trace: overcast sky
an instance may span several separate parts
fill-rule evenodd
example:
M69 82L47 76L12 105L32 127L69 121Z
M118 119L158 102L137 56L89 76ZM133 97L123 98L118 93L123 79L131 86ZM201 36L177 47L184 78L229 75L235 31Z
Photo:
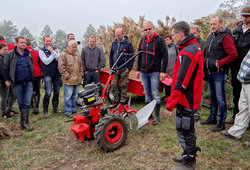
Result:
M178 20L176 21L183 20L190 22L203 16L206 16L214 12L219 8L219 4L223 2L223 0L125 0L121 1L117 0L0 0L1 10L1 16L0 21L7 20L11 20L14 24L18 26L19 31L25 26L29 29L32 34L39 36L45 25L48 24L54 33L59 29L66 31L66 33L73 32L79 40L82 40L82 36L89 24L91 24L97 29L101 25L113 25L114 22L121 22L124 16L133 18L136 23L141 15L145 15L145 19L150 20L156 23L158 19L165 21L166 16L174 17Z

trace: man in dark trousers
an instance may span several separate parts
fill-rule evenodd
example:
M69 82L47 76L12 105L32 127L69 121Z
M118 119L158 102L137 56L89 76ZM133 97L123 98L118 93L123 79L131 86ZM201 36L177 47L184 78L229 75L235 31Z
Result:
M190 34L190 29L188 23L181 21L174 24L172 28L172 36L176 44L179 45L179 53L176 60L173 71L173 76L172 89L171 94L167 102L165 111L165 115L171 116L173 111L175 107L177 108L176 115L176 125L178 140L183 150L182 157L172 159L176 162L182 163L173 169L179 170L186 169L194 169L196 162L196 152L201 150L196 145L196 136L194 122L194 114L200 106L202 91L203 76L204 58L203 53L196 40L194 35Z
M42 63L39 57L39 55L38 51L32 49L31 44L31 43L30 39L26 39L27 43L27 47L25 47L29 50L32 55L34 69L34 73L33 90L33 98L32 96L33 112L34 114L38 114L39 105L40 101L40 86L42 74Z
M168 53L166 43L163 37L159 36L155 31L154 33L154 27L152 22L150 21L146 21L148 22L145 22L143 27L144 27L145 36L141 39L139 46L139 51L145 51L153 53L151 54L153 55L142 53L138 56L137 69L138 73L137 74L137 78L141 77L144 89L145 95L145 102L148 103L155 99L157 103L156 104L154 112L155 112L155 120L153 124L154 125L158 124L160 121L160 106L161 100L159 94L159 84L160 80L164 80L166 68L168 60Z
M250 5L244 7L241 12L242 20L243 21L240 21L236 27L233 32L233 37L236 48L238 54L238 58L233 62L230 64L231 72L231 76L233 91L233 97L234 97L233 101L234 105L233 113L233 117L228 121L225 123L229 123L233 124L236 115L239 111L238 105L241 89L241 84L237 79L237 75L239 71L241 63L243 59L246 55L248 51L250 48Z
M204 54L206 46L206 41L200 37L200 34L201 30L199 26L197 25L191 25L190 28L190 34L193 34L195 37L197 41L197 42L202 50ZM196 112L194 115L195 121L198 121L200 119L201 113L201 106ZM203 99L203 94L202 97Z
M43 75L45 87L45 94L43 100L44 117L47 118L48 116L48 110L50 98L53 89L54 92L52 101L53 111L54 113L58 113L59 96L61 80L61 76L58 70L58 60L60 55L59 50L55 47L52 46L52 41L50 36L45 36L44 39L44 47L39 50L39 56L41 60L43 63Z
M4 67L5 75L8 81L13 84L13 89L17 99L19 108L21 113L21 129L33 130L33 128L29 126L28 127L29 119L28 121L29 113L29 109L30 107L33 90L33 86L32 82L34 78L34 73L32 57L31 53L27 50L26 45L26 39L20 36L15 39L16 45L16 47L12 50L7 53L4 58Z
M133 67L134 59L133 59L123 67L118 70L115 74L114 79L112 83L112 93L114 96L114 105L115 107L118 103L125 104L126 104L127 93L127 89L129 78L129 73ZM112 68L114 64L125 48L125 52L129 54L133 54L134 53L134 49L132 44L124 34L124 32L122 28L117 28L115 31L115 35L116 39L113 42L111 46L110 55L109 62L110 60L110 68ZM129 60L130 56L126 55L123 55L118 62L116 66L117 67L119 67L128 60ZM121 87L119 91L119 86ZM118 82L121 81L120 83Z

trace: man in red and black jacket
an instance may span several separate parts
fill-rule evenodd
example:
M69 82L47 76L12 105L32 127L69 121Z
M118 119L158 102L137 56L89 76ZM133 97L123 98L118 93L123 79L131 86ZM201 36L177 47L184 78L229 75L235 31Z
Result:
M153 124L155 125L159 123L160 106L161 100L159 94L159 86L160 78L162 81L165 77L165 72L168 60L168 53L166 44L164 38L160 36L155 32L154 33L154 28L152 22L148 21L144 24L144 29L145 35L141 40L139 46L139 51L145 51L153 53L151 54L153 55L142 53L138 56L137 69L138 73L137 74L137 78L141 77L144 89L145 95L145 102L148 103L155 99L157 103L155 109L155 120Z
M31 42L30 39L26 39L27 43L27 47L26 47L30 52L32 56L34 71L33 89L33 96L32 100L34 108L33 107L33 112L34 114L38 114L38 111L40 99L40 86L41 78L43 74L42 73L42 61L40 60L38 51L33 50L31 46Z
M194 122L194 114L200 106L202 92L204 59L203 52L197 42L194 35L190 35L190 29L188 23L181 21L173 25L172 30L172 36L176 44L179 45L179 53L176 60L173 71L173 78L171 94L167 102L165 112L166 116L171 116L173 111L175 107L177 108L176 115L176 125L178 140L184 151L181 158L174 158L173 160L182 164L174 169L190 168L194 168L196 161L196 152L201 150L196 145L196 136Z

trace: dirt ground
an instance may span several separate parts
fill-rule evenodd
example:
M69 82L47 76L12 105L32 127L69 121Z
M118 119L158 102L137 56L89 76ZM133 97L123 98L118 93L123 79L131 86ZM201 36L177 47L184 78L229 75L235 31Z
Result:
M1 122L0 123L0 140L5 139L6 139L14 137L22 136L23 135L23 131L21 131L20 127L18 125L11 123L5 124Z

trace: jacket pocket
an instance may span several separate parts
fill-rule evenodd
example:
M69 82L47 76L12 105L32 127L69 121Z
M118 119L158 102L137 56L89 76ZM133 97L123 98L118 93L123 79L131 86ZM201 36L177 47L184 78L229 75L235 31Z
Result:
M208 69L209 68L216 68L216 63L217 59L213 58L207 58Z
M186 130L190 130L191 124L191 118L189 117L184 117L183 115L182 120L182 128Z

